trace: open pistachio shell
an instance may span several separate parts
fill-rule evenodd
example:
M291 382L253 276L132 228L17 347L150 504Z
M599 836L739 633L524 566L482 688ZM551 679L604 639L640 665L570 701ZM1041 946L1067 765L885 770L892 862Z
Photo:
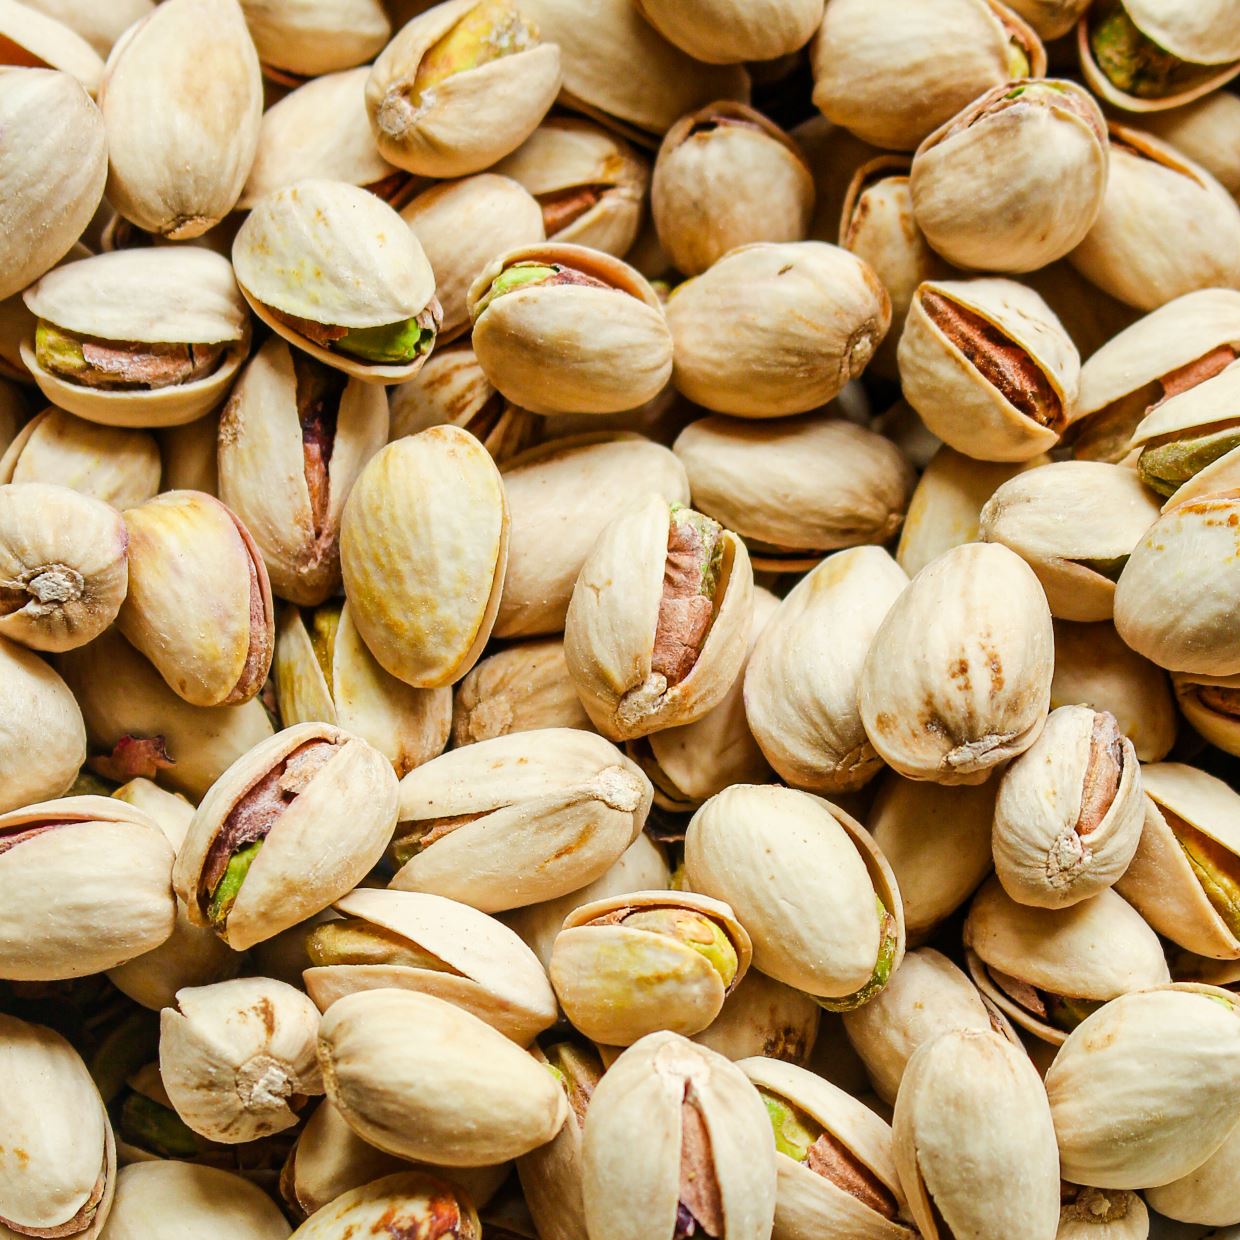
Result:
M241 0L247 23L265 72L278 81L318 77L370 61L391 36L391 25L380 0Z
M89 0L30 0L29 7L55 18L80 34L102 57L106 57L112 45L129 26L149 14L156 0L114 0L110 5L100 7Z
M354 1231L397 1228L416 1237L418 1231L438 1230L444 1240L480 1240L482 1229L472 1202L464 1192L447 1181L422 1171L407 1171L390 1175L344 1193L315 1212L294 1234L297 1240L333 1240Z
M95 49L70 26L52 16L14 0L0 0L0 65L51 69L65 72L77 79L92 98L96 96L104 70L103 60Z
M1210 743L1230 754L1240 754L1240 675L1227 677L1213 677L1199 674L1177 673L1172 676L1176 702L1184 716L1194 729Z

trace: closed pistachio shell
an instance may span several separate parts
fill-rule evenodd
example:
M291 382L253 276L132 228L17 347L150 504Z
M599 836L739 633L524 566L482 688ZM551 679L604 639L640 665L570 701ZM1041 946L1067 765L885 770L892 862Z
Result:
M235 206L253 161L262 110L262 90L258 59L237 0L170 0L128 30L111 51L99 98L108 133L109 158L108 199L123 215L144 230L174 239L195 238L216 225Z
M374 456L358 478L346 504L341 533L341 567L353 623L380 665L393 676L418 689L452 684L471 670L490 635L499 605L508 560L509 514L502 481L493 460L472 434L451 426L440 426L389 444Z
M100 56L106 57L112 45L129 26L153 10L155 0L116 0L107 6L100 6L89 0L30 0L28 7L48 15L69 26L88 41Z
M1089 6L1090 0L1013 0L1009 7L1030 25L1042 39L1047 40L1057 38L1071 31L1080 17Z
M1163 1216L1183 1222L1231 1228L1240 1222L1240 1131L1234 1129L1217 1150L1199 1166L1185 1176L1168 1184L1146 1190L1146 1197L1151 1207Z
M334 1240L351 1229L399 1228L415 1236L419 1230L438 1228L445 1240L480 1240L482 1229L472 1203L464 1193L446 1181L419 1171L407 1171L387 1176L344 1193L315 1212L294 1234L297 1240Z
M0 42L3 46L0 64L44 68L63 71L75 77L92 97L96 96L103 74L103 61L95 49L70 26L52 16L14 0L1 0L0 5Z
M250 0L241 0L246 22L265 71L278 80L317 77L367 62L385 45L391 33L391 25L380 0Z
M803 1066L808 1064L818 1036L823 1010L809 995L751 968L725 1001L718 1017L704 1030L694 1036L693 1040L735 1061L758 1055Z
M640 0L639 10L664 37L696 59L711 64L722 64L770 60L796 52L807 44L817 28L822 12L816 0L762 0L758 3L737 4L732 0L702 0L686 5L670 0Z

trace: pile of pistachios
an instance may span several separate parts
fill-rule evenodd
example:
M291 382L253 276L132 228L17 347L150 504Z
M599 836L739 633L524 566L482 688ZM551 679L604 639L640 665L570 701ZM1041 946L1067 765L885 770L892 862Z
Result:
M0 0L0 1240L1240 1240L1240 0Z

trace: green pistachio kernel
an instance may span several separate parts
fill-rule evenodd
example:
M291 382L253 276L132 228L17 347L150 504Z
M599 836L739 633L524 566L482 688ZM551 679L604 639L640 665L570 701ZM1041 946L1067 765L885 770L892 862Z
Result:
M1048 996L1046 1003L1047 1009L1047 1021L1052 1027L1069 1033L1082 1023L1085 1019L1104 1006L1105 1001L1066 996Z
M1008 68L1008 76L1010 80L1020 79L1030 76L1031 70L1031 64L1026 49L1015 40L1010 40L1008 46L1007 54Z
M875 896L880 925L880 945L874 971L870 979L862 988L850 995L839 998L816 997L816 1002L826 1010L840 1012L853 1010L865 1004L885 987L890 978L894 963L897 945L896 922L880 898Z
M306 936L306 950L312 964L318 966L345 965L394 965L441 972L453 971L442 960L399 934L359 918L346 918L323 923L311 930Z
M560 273L561 267L531 262L519 262L501 271L477 306L477 313L481 313L495 299L524 287L544 282L551 279Z
M212 893L208 916L212 924L223 925L230 913L249 870L261 849L263 841L257 840L243 846L233 853L224 874Z
M1240 937L1240 859L1223 845L1164 809L1164 817L1180 845L1191 868L1212 906L1234 936Z
M810 1149L822 1134L823 1128L785 1100L759 1088L759 1092L765 1105L772 1126L777 1151L802 1164L807 1160Z
M641 910L626 917L621 924L629 928L644 930L675 939L702 955L720 975L725 987L730 986L736 975L739 965L735 947L723 927L711 918L689 909L667 907Z
M1138 472L1143 482L1161 495L1170 496L1199 472L1226 453L1240 446L1240 426L1231 426L1223 429L1144 448L1138 460Z
M72 334L58 328L44 320L37 323L35 338L35 353L39 366L46 371L69 377L84 373L90 369L83 353L81 341Z
M1128 554L1116 557L1095 559L1085 559L1074 561L1084 567L1104 577L1113 582L1117 582L1128 560Z
M399 365L409 363L428 350L435 340L435 330L420 326L415 317L397 323L370 328L350 328L344 336L334 342L334 349L371 363Z
M1195 66L1190 66L1146 36L1132 21L1120 0L1099 6L1101 15L1090 30L1089 41L1095 63L1107 79L1119 90L1139 98L1158 98L1173 93L1184 81L1201 71Z
M201 1152L202 1144L197 1136L180 1118L175 1111L142 1094L132 1092L123 1102L119 1124L120 1136L128 1143L149 1152L171 1159L194 1157Z
M424 94L450 77L533 47L537 42L537 31L510 0L483 0L427 50L418 67L411 94L411 101L415 106L424 101Z
M722 527L720 523L701 513L674 502L670 507L670 519L678 527L690 526L697 533L700 552L700 594L712 598L717 591L722 568L723 550Z

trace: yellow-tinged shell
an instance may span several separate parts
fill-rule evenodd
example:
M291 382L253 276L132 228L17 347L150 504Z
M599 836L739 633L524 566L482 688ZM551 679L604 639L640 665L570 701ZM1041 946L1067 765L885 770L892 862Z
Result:
M380 51L391 35L391 24L380 0L270 0L240 0L248 27L264 69L279 81L287 76L313 78L364 63Z
M297 1240L335 1240L353 1230L397 1227L412 1235L427 1227L446 1225L459 1240L480 1240L482 1229L472 1203L465 1194L448 1183L420 1171L407 1171L390 1175L344 1193L315 1212L294 1234Z

